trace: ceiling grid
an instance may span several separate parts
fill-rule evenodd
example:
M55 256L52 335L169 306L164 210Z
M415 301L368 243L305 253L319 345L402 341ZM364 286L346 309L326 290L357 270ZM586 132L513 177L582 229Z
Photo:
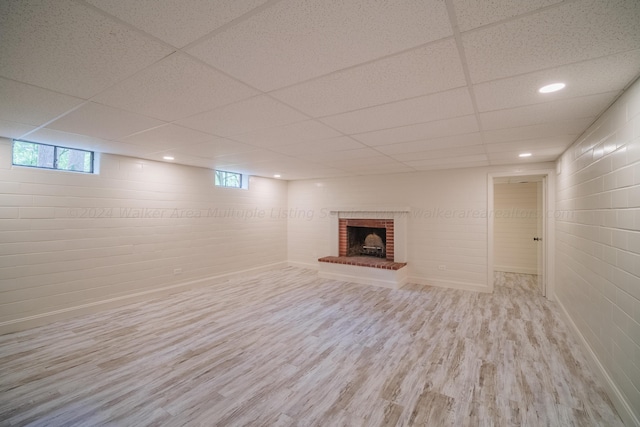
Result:
M219 0L211 3L198 0L6 0L0 6L0 136L162 161L163 156L173 156L173 162L208 168L224 168L261 176L281 175L283 179L302 179L553 161L640 75L640 3L636 0L492 0L370 0L332 1L294 0ZM559 81L566 83L565 90L548 94L537 93L540 86ZM524 150L533 154L527 159L517 157Z

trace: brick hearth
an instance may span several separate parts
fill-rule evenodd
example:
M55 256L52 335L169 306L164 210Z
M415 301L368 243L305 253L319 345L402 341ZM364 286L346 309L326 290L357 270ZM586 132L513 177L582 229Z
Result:
M350 257L344 256L328 256L317 259L320 262L359 266L376 268L390 270L398 270L406 266L406 263L400 263L378 258L362 256L363 257L354 256Z

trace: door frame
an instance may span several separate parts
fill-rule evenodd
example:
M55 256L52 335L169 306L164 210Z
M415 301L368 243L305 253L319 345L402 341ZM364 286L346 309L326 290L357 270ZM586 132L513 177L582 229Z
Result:
M543 214L542 259L545 288L543 292L547 299L555 300L555 184L555 177L556 171L551 169L543 169L541 170L525 170L517 172L494 172L488 173L487 184L487 220L488 224L487 267L487 283L489 291L493 293L494 287L494 183L495 178L502 178L526 176L542 176L546 178L542 180L544 198L543 203L546 208Z

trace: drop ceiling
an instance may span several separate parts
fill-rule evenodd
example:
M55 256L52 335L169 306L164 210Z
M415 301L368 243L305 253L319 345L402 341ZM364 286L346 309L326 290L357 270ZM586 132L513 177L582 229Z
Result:
M169 154L176 163L268 176L280 174L284 180L404 172L555 160L639 75L640 67L640 2L636 0L394 0L77 0L2 0L0 10L0 136L162 161ZM558 81L567 83L563 91L543 95L536 91L542 85ZM517 157L523 150L533 154L527 160Z

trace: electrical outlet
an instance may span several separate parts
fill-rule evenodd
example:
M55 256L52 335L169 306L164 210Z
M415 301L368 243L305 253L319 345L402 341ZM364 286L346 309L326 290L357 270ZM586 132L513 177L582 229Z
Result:
M182 273L182 268L176 268L173 270L174 274L174 275L178 275Z
M440 270L446 270L446 265L439 265L438 268Z

